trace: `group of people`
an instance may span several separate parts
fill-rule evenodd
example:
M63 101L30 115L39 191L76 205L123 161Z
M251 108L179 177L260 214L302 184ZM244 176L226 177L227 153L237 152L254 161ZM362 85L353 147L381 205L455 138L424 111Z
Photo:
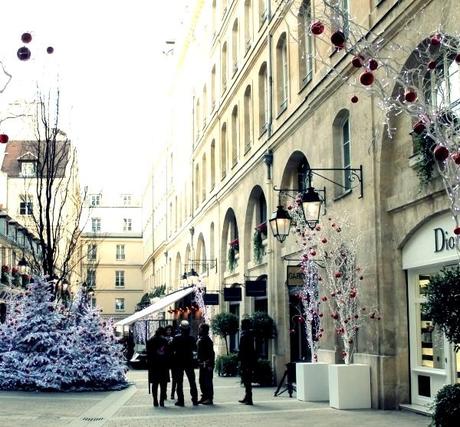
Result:
M206 405L212 405L214 396L213 381L213 373L215 361L215 355L213 343L209 335L209 324L202 323L199 327L197 340L190 333L190 326L188 321L184 320L180 323L178 334L174 335L174 331L171 325L158 328L153 336L147 342L147 354L149 382L149 393L152 389L154 407L164 407L164 402L167 398L167 383L172 380L171 399L177 394L176 406L184 406L183 379L186 374L190 387L191 400L194 406L201 404ZM241 325L241 331L239 351L240 371L245 390L245 397L238 402L252 406L252 373L257 359L254 344L254 338L250 329L251 324L249 319L243 319ZM196 364L198 363L201 398L198 400L198 392L195 375Z

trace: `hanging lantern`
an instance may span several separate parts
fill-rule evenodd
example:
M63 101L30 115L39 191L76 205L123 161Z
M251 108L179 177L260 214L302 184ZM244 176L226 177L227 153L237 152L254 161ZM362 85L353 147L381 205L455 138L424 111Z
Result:
M320 214L322 200L320 198L318 194L313 187L309 187L306 192L302 196L302 209L305 220L307 224L311 230L315 229L315 228L319 222L319 218Z
M277 238L279 242L283 243L289 233L292 219L288 212L284 208L283 206L279 205L274 213L272 217L269 221L272 232L275 238Z

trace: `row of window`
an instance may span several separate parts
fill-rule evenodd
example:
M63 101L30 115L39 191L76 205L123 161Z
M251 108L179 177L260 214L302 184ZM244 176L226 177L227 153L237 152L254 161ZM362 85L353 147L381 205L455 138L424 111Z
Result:
M96 217L92 217L94 218L91 218L91 228L92 232L100 232L102 228L102 223L101 218ZM132 219L130 218L123 218L122 223L122 228L124 232L128 231L132 231Z
M114 307L116 312L121 312L125 311L125 299L123 298L115 298L114 303ZM94 296L91 300L91 306L94 308L96 308L97 304L96 298Z
M123 270L119 270L115 271L115 279L114 283L115 287L119 288L121 287L125 287L125 271ZM89 268L87 270L86 283L94 288L96 285L96 270L94 269Z
M90 206L95 207L97 207L101 205L102 195L100 194L90 194L89 196L89 200ZM122 194L121 197L121 201L123 206L131 206L132 202L132 195L130 194Z
M87 247L87 260L90 261L96 261L97 257L97 245L95 244L89 244ZM125 252L125 245L123 244L117 244L116 247L116 260L125 260L126 255Z

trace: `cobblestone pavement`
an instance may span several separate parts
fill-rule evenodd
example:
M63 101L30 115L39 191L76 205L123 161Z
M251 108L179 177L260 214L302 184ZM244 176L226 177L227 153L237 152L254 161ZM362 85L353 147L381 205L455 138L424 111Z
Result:
M426 427L429 423L429 418L405 411L386 411L366 410L340 411L329 408L328 403L311 403L301 402L284 394L273 398L274 388L254 388L254 406L245 406L237 402L244 394L238 380L234 378L215 378L215 405L193 407L187 390L185 388L186 404L184 408L175 407L171 400L166 401L166 408L152 408L152 398L148 393L145 371L131 371L128 376L133 385L127 389L118 392L80 393L40 393L0 392L0 427L57 427L61 426L76 427L124 427L165 426L172 427L235 426L242 427L260 424L264 427L311 426L319 427L328 426L352 427L359 426L380 427L387 426L410 427Z

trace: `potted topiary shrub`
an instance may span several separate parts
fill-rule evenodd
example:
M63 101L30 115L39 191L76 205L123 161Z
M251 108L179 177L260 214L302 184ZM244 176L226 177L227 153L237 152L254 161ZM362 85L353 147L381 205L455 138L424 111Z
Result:
M237 333L239 328L239 323L238 318L235 314L223 312L214 316L211 321L211 326L212 332L216 335L220 337L224 340L227 354L228 356L229 352L227 338L228 336Z
M219 376L227 376L232 377L238 375L238 355L235 353L230 353L232 354L221 355L216 358L215 369Z

